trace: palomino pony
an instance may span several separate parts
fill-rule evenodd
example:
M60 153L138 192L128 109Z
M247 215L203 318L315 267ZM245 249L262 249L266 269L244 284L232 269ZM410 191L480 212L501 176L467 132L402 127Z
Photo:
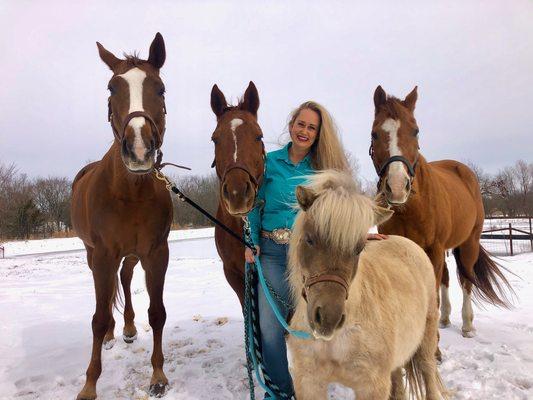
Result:
M433 263L437 285L441 282L441 327L448 326L451 307L448 294L449 280L445 263L445 250L452 249L458 266L458 273L463 291L462 332L464 337L473 337L475 333L471 301L472 287L476 297L493 304L506 307L510 304L504 291L512 289L498 266L480 245L480 236L483 228L484 210L478 181L474 173L465 165L453 160L442 160L428 163L419 152L418 129L414 113L417 96L417 87L403 100L388 96L379 85L374 93L375 115L372 130L372 139L370 154L380 179L378 186L382 197L395 211L393 217L378 227L380 233L400 235L411 239L424 249Z
M167 240L172 219L172 205L169 193L162 182L154 178L152 173L156 156L162 144L165 127L164 85L158 73L165 60L165 48L162 36L158 32L150 47L149 56L147 61L128 55L125 60L120 60L98 43L100 57L114 73L109 83L109 118L115 138L114 142L102 160L89 164L78 173L73 184L71 215L73 226L86 247L88 264L94 277L96 300L96 310L92 320L93 340L91 361L87 370L87 380L77 399L96 399L96 384L101 372L101 351L103 342L112 345L115 321L111 312L119 290L117 277L120 261L124 258L123 266L120 274L125 298L125 317L124 338L125 342L132 342L136 337L130 290L133 269L139 259L146 274L146 283L150 300L148 312L154 343L152 358L153 373L149 390L150 394L159 397L165 393L168 381L163 371L162 333L166 318L162 295L169 254Z
M220 194L217 218L242 237L243 227L242 218L253 208L259 186L262 180L264 172L264 160L265 154L262 131L257 121L257 112L259 105L259 96L254 83L250 82L242 100L237 106L228 106L224 95L215 84L211 93L211 107L217 118L217 126L212 135L212 140L215 145L215 158L212 165L215 169L220 182ZM244 246L218 226L215 226L215 240L218 252L223 262L225 276L230 285L236 293L242 306L244 302Z
M327 169L312 177L309 186L298 186L296 194L301 210L296 219L289 249L290 281L295 302L295 311L291 323L291 328L311 331L314 338L308 341L290 335L287 342L291 357L291 370L297 399L326 399L328 382L338 382L353 389L358 400L406 400L402 371L405 365L411 391L416 399L436 400L446 395L438 373L434 354L437 348L438 310L433 269L430 261L422 249L410 240L396 235L381 241L365 241L370 226L382 223L391 216L392 211L376 206L370 199L358 194L357 186L349 175Z

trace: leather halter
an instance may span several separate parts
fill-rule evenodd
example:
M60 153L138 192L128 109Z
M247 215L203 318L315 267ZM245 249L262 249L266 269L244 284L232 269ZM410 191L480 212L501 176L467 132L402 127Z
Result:
M349 285L347 281L343 278L337 275L333 274L320 274L307 278L307 280L304 276L304 286L302 290L302 296L307 303L307 295L310 288L314 285L321 282L330 282L335 283L340 285L344 288L346 295L345 299L348 299Z
M415 176L415 169L418 162L418 153L414 163L412 165L405 157L401 156L392 156L384 163L378 168L375 163L374 165L377 173L380 178L381 179L385 173L389 165L394 162L398 161L403 163L406 167L409 175L412 180ZM375 153L374 152L373 143L371 143L369 149L369 154L372 160L375 161L374 157Z

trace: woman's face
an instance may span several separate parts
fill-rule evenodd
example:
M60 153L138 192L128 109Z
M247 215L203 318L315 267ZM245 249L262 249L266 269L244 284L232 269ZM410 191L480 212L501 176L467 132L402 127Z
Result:
M310 109L302 109L292 124L289 129L293 145L298 149L304 151L309 151L316 139L320 128L320 118L318 113Z

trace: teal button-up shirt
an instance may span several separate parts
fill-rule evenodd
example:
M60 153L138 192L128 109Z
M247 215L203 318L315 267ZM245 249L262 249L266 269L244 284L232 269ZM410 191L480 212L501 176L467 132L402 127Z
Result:
M311 163L311 159L309 154L301 161L296 165L289 159L289 149L292 143L288 143L286 146L279 150L269 152L266 157L266 168L262 183L257 196L259 205L250 212L249 216L252 238L255 245L259 245L259 238L261 230L271 231L275 229L286 228L292 229L293 224L298 210L295 208L296 200L295 191L297 186L306 182L306 177L315 173Z

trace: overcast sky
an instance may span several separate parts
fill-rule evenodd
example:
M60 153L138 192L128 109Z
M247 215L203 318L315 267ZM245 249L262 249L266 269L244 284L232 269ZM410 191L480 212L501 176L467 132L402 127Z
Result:
M30 176L73 176L87 161L101 158L114 139L107 120L107 83L112 74L97 55L96 40L118 56L138 50L144 59L155 33L161 31L166 43L167 61L161 72L167 91L167 130L164 147L165 159L191 166L196 174L209 173L214 151L209 138L216 125L209 103L211 87L216 82L229 100L237 101L252 79L260 94L259 119L269 150L277 148L289 111L305 100L316 100L329 109L338 125L346 148L359 160L362 178L373 179L375 174L367 153L373 117L373 91L379 83L389 93L402 98L416 85L420 88L416 114L420 130L421 152L430 160L449 158L472 161L491 173L520 159L533 162L533 2L528 0L452 1L265 2L151 1L32 2L0 0L0 164L14 163Z

